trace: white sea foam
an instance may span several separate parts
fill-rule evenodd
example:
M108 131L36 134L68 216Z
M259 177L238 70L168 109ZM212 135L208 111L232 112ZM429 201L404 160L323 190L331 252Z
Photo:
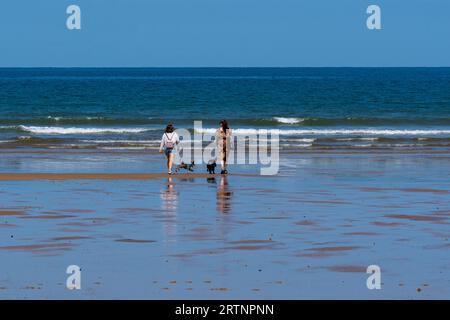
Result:
M85 143L89 143L108 144L118 143L129 144L145 144L158 143L161 141L159 140L81 140L81 142Z
M300 118L296 118L278 117L274 117L274 121L275 120L280 123L287 124L295 124L300 123L304 121L305 120Z
M357 137L355 138L339 138L335 140L340 141L375 141L379 139L375 137L362 138L358 137Z
M66 118L58 116L47 116L47 119L56 120L54 121L67 120L100 120L104 119L103 117L93 116L89 116L82 118Z
M56 121L59 121L63 118L61 117L48 116L47 118L50 119L52 119Z
M414 136L418 137L431 136L450 135L450 129L446 130L440 129L384 129L374 128L352 129L266 129L244 128L238 128L231 131L236 135L252 135L275 134L282 136L364 136L362 137L356 137L353 139L365 140L369 141L374 140L381 136ZM162 132L161 128L123 127L77 127L43 126L29 126L21 125L19 126L0 126L0 130L8 130L12 129L19 130L35 134L50 134L54 135L75 134L101 134L106 133L127 134L140 133L158 130ZM200 133L215 135L217 128L204 128L197 131ZM302 142L312 142L306 140Z
M142 146L140 147L100 147L97 149L104 150L139 150L154 149L158 149L154 147L148 147Z
M286 139L282 139L282 141L293 142L298 142L311 143L316 141L318 139L312 138L302 138L296 139L288 138ZM269 139L268 141L270 141Z
M312 144L281 144L281 147L293 147L304 148L308 148L312 146Z
M90 134L113 133L139 133L148 131L150 129L142 128L90 128L68 127L47 127L29 126L25 126L21 125L19 127L21 130L37 134Z
M239 128L237 129L233 129L233 134L240 135L251 135L269 133L269 134L288 135L360 135L393 136L416 136L439 135L450 135L450 130L439 130L429 129L425 130L421 129L414 130L408 129L375 129L371 128L365 129L291 129L255 129ZM200 130L200 133L215 134L217 129L211 128L205 128Z
M352 145L352 147L361 148L366 148L373 147L373 145L371 144L354 144L356 145Z

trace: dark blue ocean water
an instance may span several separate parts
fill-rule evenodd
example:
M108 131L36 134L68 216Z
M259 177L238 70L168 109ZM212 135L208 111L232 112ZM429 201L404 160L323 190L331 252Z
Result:
M214 128L220 119L228 119L237 134L242 129L256 129L260 128L279 129L281 136L288 140L306 138L299 146L310 147L311 140L321 147L325 140L343 141L347 138L357 138L364 141L381 141L385 139L407 139L407 142L432 140L447 141L450 134L450 68L216 68L70 69L0 69L0 140L4 143L32 144L39 140L40 145L57 141L71 142L108 140L153 141L167 122L173 122L178 128L192 128L194 120L203 120L204 127Z

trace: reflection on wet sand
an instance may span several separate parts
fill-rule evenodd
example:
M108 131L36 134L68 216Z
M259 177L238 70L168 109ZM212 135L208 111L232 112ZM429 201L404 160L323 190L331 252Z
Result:
M271 177L234 174L226 176L203 174L139 174L131 175L110 173L74 175L51 175L2 176L11 180L1 182L0 227L0 255L2 273L8 281L0 285L9 289L0 293L8 299L27 295L21 288L30 264L45 272L30 273L45 285L36 298L71 298L62 283L60 291L53 289L52 274L61 274L61 261L80 261L86 268L102 259L111 263L112 268L90 268L91 278L103 277L102 284L120 279L119 289L112 293L108 286L100 287L86 283L87 298L131 298L161 298L180 299L246 297L260 289L257 298L373 298L374 292L366 289L366 269L369 264L380 264L387 284L382 291L383 296L390 298L419 298L416 288L424 282L420 296L428 298L449 297L446 268L449 264L450 237L448 225L450 221L448 165L432 157L420 156L426 164L417 165L414 156L405 164L405 157L355 155L350 162L345 155L304 155L300 157L319 159L314 163L304 162L296 155L286 160L300 163L292 177L280 176ZM298 283L315 283L304 290L299 290ZM401 272L406 264L415 266L406 274ZM376 169L382 173L371 175ZM130 167L137 172L140 168ZM388 159L386 163L377 160Z
M217 186L216 197L216 208L219 215L219 220L218 218L219 226L219 234L222 239L227 239L230 235L232 226L232 222L233 216L228 214L231 212L231 198L233 194L230 190L228 181L228 177L225 175L221 175L220 180ZM217 270L218 275L225 278L228 273L230 268L229 263L224 256L220 256L219 261L220 266ZM221 291L225 292L230 290L227 288L212 288L209 290L216 291ZM221 250L228 250L225 248L221 248Z
M169 212L176 212L177 207L178 203L178 195L176 190L175 189L175 184L172 177L168 177L170 178L167 178L167 182L165 186L161 192L162 205L162 209Z
M228 179L225 175L221 177L219 185L217 191L217 208L218 212L224 214L228 214L231 210L231 201L232 193L229 189Z
M163 210L167 216L167 219L164 220L164 234L169 238L174 239L176 232L176 219L174 219L178 206L178 192L175 187L175 183L172 177L168 177L166 182L163 186L160 193L161 201L162 199L161 205Z

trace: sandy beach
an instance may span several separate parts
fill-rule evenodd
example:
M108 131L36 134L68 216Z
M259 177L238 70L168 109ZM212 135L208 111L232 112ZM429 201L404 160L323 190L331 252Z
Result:
M167 178L175 178L179 179L194 178L211 178L219 176L219 174L209 174L205 173L201 174L197 173L183 173L170 175L162 173L139 173L141 174L133 173L116 173L112 174L104 173L27 173L0 173L0 181L23 181L46 180L143 180Z
M368 299L405 298L421 299L450 297L449 227L450 221L448 155L398 154L320 154L283 153L279 175L266 177L255 174L256 169L238 165L231 167L229 176L211 176L199 171L170 176L144 169L150 162L154 171L161 156L144 153L116 154L113 163L101 162L110 173L99 172L95 153L82 162L58 152L46 156L48 165L44 173L31 172L35 161L41 164L42 158L34 159L28 155L21 170L17 170L17 162L4 165L0 178L0 228L1 246L0 298L4 298L125 299L194 299L198 298L237 299L363 298ZM82 267L82 290L70 291L65 288L66 267L73 264ZM366 268L374 263L382 268L383 290L368 290Z

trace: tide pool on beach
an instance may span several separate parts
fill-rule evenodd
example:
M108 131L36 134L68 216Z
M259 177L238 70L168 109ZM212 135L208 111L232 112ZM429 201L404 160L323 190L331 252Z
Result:
M419 153L281 153L281 166L278 176L258 176L244 166L231 166L231 175L207 178L196 173L170 177L157 174L163 166L161 156L143 153L81 156L68 153L40 155L47 157L46 167L35 164L32 155L3 160L0 174L0 298L271 299L332 298L386 299L387 298L450 298L450 156L447 153L420 155ZM17 172L46 172L74 174L61 180L33 179L22 181L1 178L15 166ZM76 173L146 173L148 176L141 180L120 178L110 180L76 178ZM78 265L82 270L81 290L66 290L67 266ZM382 271L382 290L367 290L368 265L379 265Z

